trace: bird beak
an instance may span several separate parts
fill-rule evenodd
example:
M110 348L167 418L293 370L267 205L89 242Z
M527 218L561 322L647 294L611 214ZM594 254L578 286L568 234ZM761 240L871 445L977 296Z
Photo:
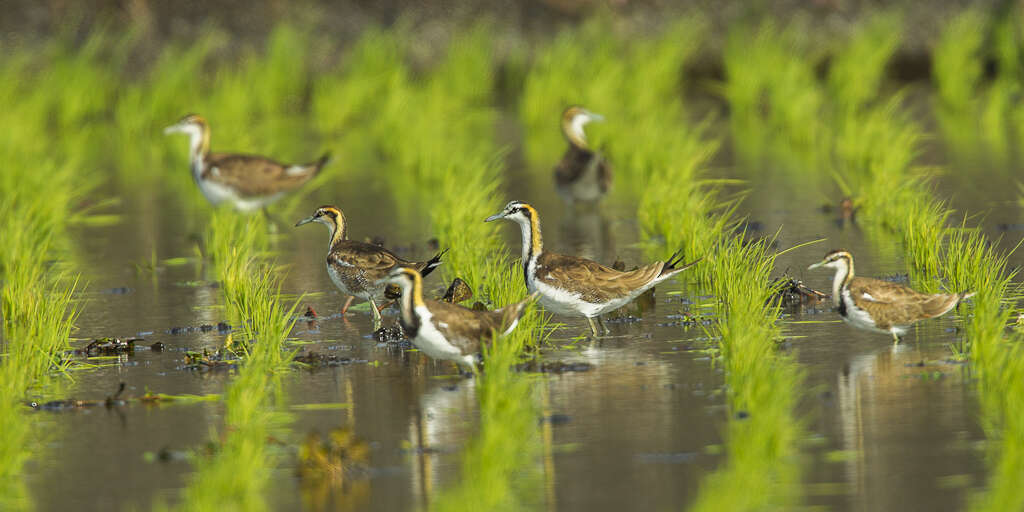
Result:
M603 115L591 112L588 111L587 114L589 118L590 121L601 122L605 120L605 118Z
M485 219L485 222L489 222L501 219L505 217L505 216L504 212L500 212L496 214L489 217Z
M176 124L169 126L164 129L163 132L165 135L180 132L181 130L180 124Z
M301 220L296 223L295 226L296 227L312 222L316 219L312 216Z
M808 267L808 270L811 270L819 268L826 264L827 262L823 260L823 261L813 264Z

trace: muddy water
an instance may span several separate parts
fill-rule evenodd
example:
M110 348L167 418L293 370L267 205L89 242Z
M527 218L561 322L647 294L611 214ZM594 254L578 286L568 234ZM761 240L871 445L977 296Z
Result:
M322 266L327 234L321 227L290 228L290 223L321 203L339 203L347 212L352 237L383 236L389 245L408 250L410 256L426 256L428 238L419 219L400 219L375 198L388 196L373 183L340 176L332 185L313 192L292 212L277 210L283 225L275 239L279 261L288 264L284 290L319 312L316 321L299 321L294 336L304 349L345 359L339 366L291 372L285 384L294 419L286 452L308 433L348 427L371 448L365 468L339 490L301 487L290 461L274 478L273 505L282 508L407 510L424 506L460 477L460 453L476 432L478 408L473 381L456 377L451 367L369 338L371 320L366 310L337 315L343 298L332 286ZM658 288L653 304L640 319L612 323L614 337L596 342L578 341L586 323L568 318L543 351L544 360L578 364L587 370L546 375L540 387L545 403L543 425L551 430L538 465L544 478L544 503L551 510L679 509L695 500L702 478L720 466L725 420L723 377L704 351L707 332L677 325L681 313L709 314L710 298L679 282ZM965 503L967 495L984 484L983 437L968 368L950 360L949 345L960 341L960 320L954 315L922 324L898 347L884 336L850 329L827 305L787 311L783 321L789 339L785 346L808 376L797 419L807 427L802 445L803 503L833 510L938 510ZM126 382L125 397L148 391L172 394L220 394L231 373L184 369L183 351L217 347L225 337L215 326L225 320L218 289L210 284L192 246L200 215L171 194L144 199L111 187L110 192L123 194L122 222L110 227L84 228L74 237L87 283L77 337L138 336L166 347L159 352L142 348L93 370L74 372L73 394L79 399L103 399ZM184 453L201 448L222 424L223 406L213 401L39 413L54 426L45 456L34 460L29 479L39 509L101 510L150 507L156 501L173 504L193 469ZM777 178L769 166L733 166L725 156L716 174L747 178L755 191L743 205L758 235L778 232L781 249L823 237L829 241L780 256L777 267L826 292L832 275L802 271L829 249L842 246L856 254L859 274L875 276L899 275L906 271L897 247L818 210L824 199ZM542 215L548 247L632 265L645 259L636 244L635 205L612 201L602 213L565 210L544 179L518 179L525 172L513 160L508 196L534 202ZM1020 215L1010 200L991 206L973 197L958 197L955 206L990 213L985 225L994 233ZM153 246L159 258L192 258L182 264L161 264L155 273L136 266L150 259ZM518 250L517 230L508 225L503 232ZM305 404L337 404L320 410L303 409ZM957 182L947 178L943 186L956 189Z

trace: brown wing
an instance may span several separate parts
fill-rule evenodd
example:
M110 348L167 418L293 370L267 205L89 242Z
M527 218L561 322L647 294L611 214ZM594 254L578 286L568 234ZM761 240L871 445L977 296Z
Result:
M409 263L401 259L385 248L372 244L350 240L345 240L335 245L328 257L330 261L338 263L342 266L349 266L359 269L368 280L375 281L384 278L389 271L397 265L408 265Z
M481 340L489 341L494 331L501 332L504 328L505 315L501 310L495 311L475 311L456 304L431 300L424 300L432 315L432 321L434 325L445 337L449 342L461 349L465 354L479 352Z
M308 166L288 166L267 158L252 155L222 154L213 153L207 157L207 167L203 178L230 187L245 197L257 197L270 195L298 187L315 175L320 167L316 165Z
M557 184L563 186L571 184L580 179L590 164L591 160L596 157L594 152L584 149L579 148L574 145L570 144L559 163L555 168L555 179Z
M664 266L664 262L656 262L631 271L619 271L583 258L544 252L538 260L537 276L541 281L578 294L587 302L598 303L625 296L659 276Z
M925 294L899 284L875 279L855 277L851 282L849 288L851 296L857 306L868 312L879 326L885 328L895 325L906 325L924 319L942 315L956 305L960 297L956 294Z

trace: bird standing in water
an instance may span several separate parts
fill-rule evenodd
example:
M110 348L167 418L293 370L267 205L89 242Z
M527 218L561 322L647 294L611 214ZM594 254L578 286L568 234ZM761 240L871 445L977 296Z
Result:
M286 165L262 156L226 153L213 153L210 149L210 129L205 119L195 114L189 114L173 125L164 130L165 134L184 133L190 135L190 164L193 178L207 200L215 206L227 201L240 211L250 211L264 208L287 193L299 187L317 175L329 160L329 154L325 154L318 160L309 164Z
M925 294L899 284L875 279L855 276L852 254L844 250L835 250L828 253L821 262L811 265L808 270L823 267L835 269L832 291L833 302L844 321L861 329L890 334L897 344L910 326L920 320L938 317L948 312L961 301L974 295L971 291L955 294Z
M423 352L436 359L449 360L469 369L473 369L481 351L481 343L490 343L494 334L507 335L516 327L528 304L536 298L536 293L520 302L492 311L477 311L447 302L424 299L422 293L422 276L413 268L397 267L388 273L386 281L401 288L401 312L400 323L412 343Z
M588 145L584 129L585 124L594 121L602 121L604 118L579 106L571 106L562 113L561 128L569 146L554 171L554 177L559 194L568 202L590 202L598 200L606 194L611 183L612 175L610 166L605 159Z
M539 302L548 310L558 314L587 317L594 337L610 333L600 316L622 307L655 285L671 278L696 263L699 259L684 265L678 252L666 261L655 262L630 271L619 271L584 258L544 251L538 212L531 206L519 201L512 201L500 212L487 218L487 222L502 219L514 221L520 226L522 234L522 261L526 286L531 293L540 292Z
M439 253L426 262L412 262L400 258L390 251L377 245L347 239L347 227L344 215L341 210L333 206L322 206L311 216L296 222L296 227L312 222L317 222L327 226L330 232L329 247L326 262L328 273L334 283L344 294L369 300L374 320L374 330L381 329L382 321L377 302L386 299L397 299L400 291L396 289L391 290L381 281L394 268L412 268L425 275L441 264L441 258L445 251ZM352 297L343 307L342 314L346 312Z

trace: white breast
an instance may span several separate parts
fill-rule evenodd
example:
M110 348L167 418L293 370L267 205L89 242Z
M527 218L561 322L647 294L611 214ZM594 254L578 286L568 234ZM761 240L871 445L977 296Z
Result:
M867 312L857 307L852 299L848 289L844 289L841 293L846 309L846 316L843 317L844 321L856 327L873 331L886 333L890 331L877 328L874 321Z
M444 336L434 325L429 309L424 306L417 306L415 310L420 319L420 325L415 338L411 341L417 348L431 357L437 359L454 361L464 364L472 364L472 355L464 356L458 348L448 342Z

